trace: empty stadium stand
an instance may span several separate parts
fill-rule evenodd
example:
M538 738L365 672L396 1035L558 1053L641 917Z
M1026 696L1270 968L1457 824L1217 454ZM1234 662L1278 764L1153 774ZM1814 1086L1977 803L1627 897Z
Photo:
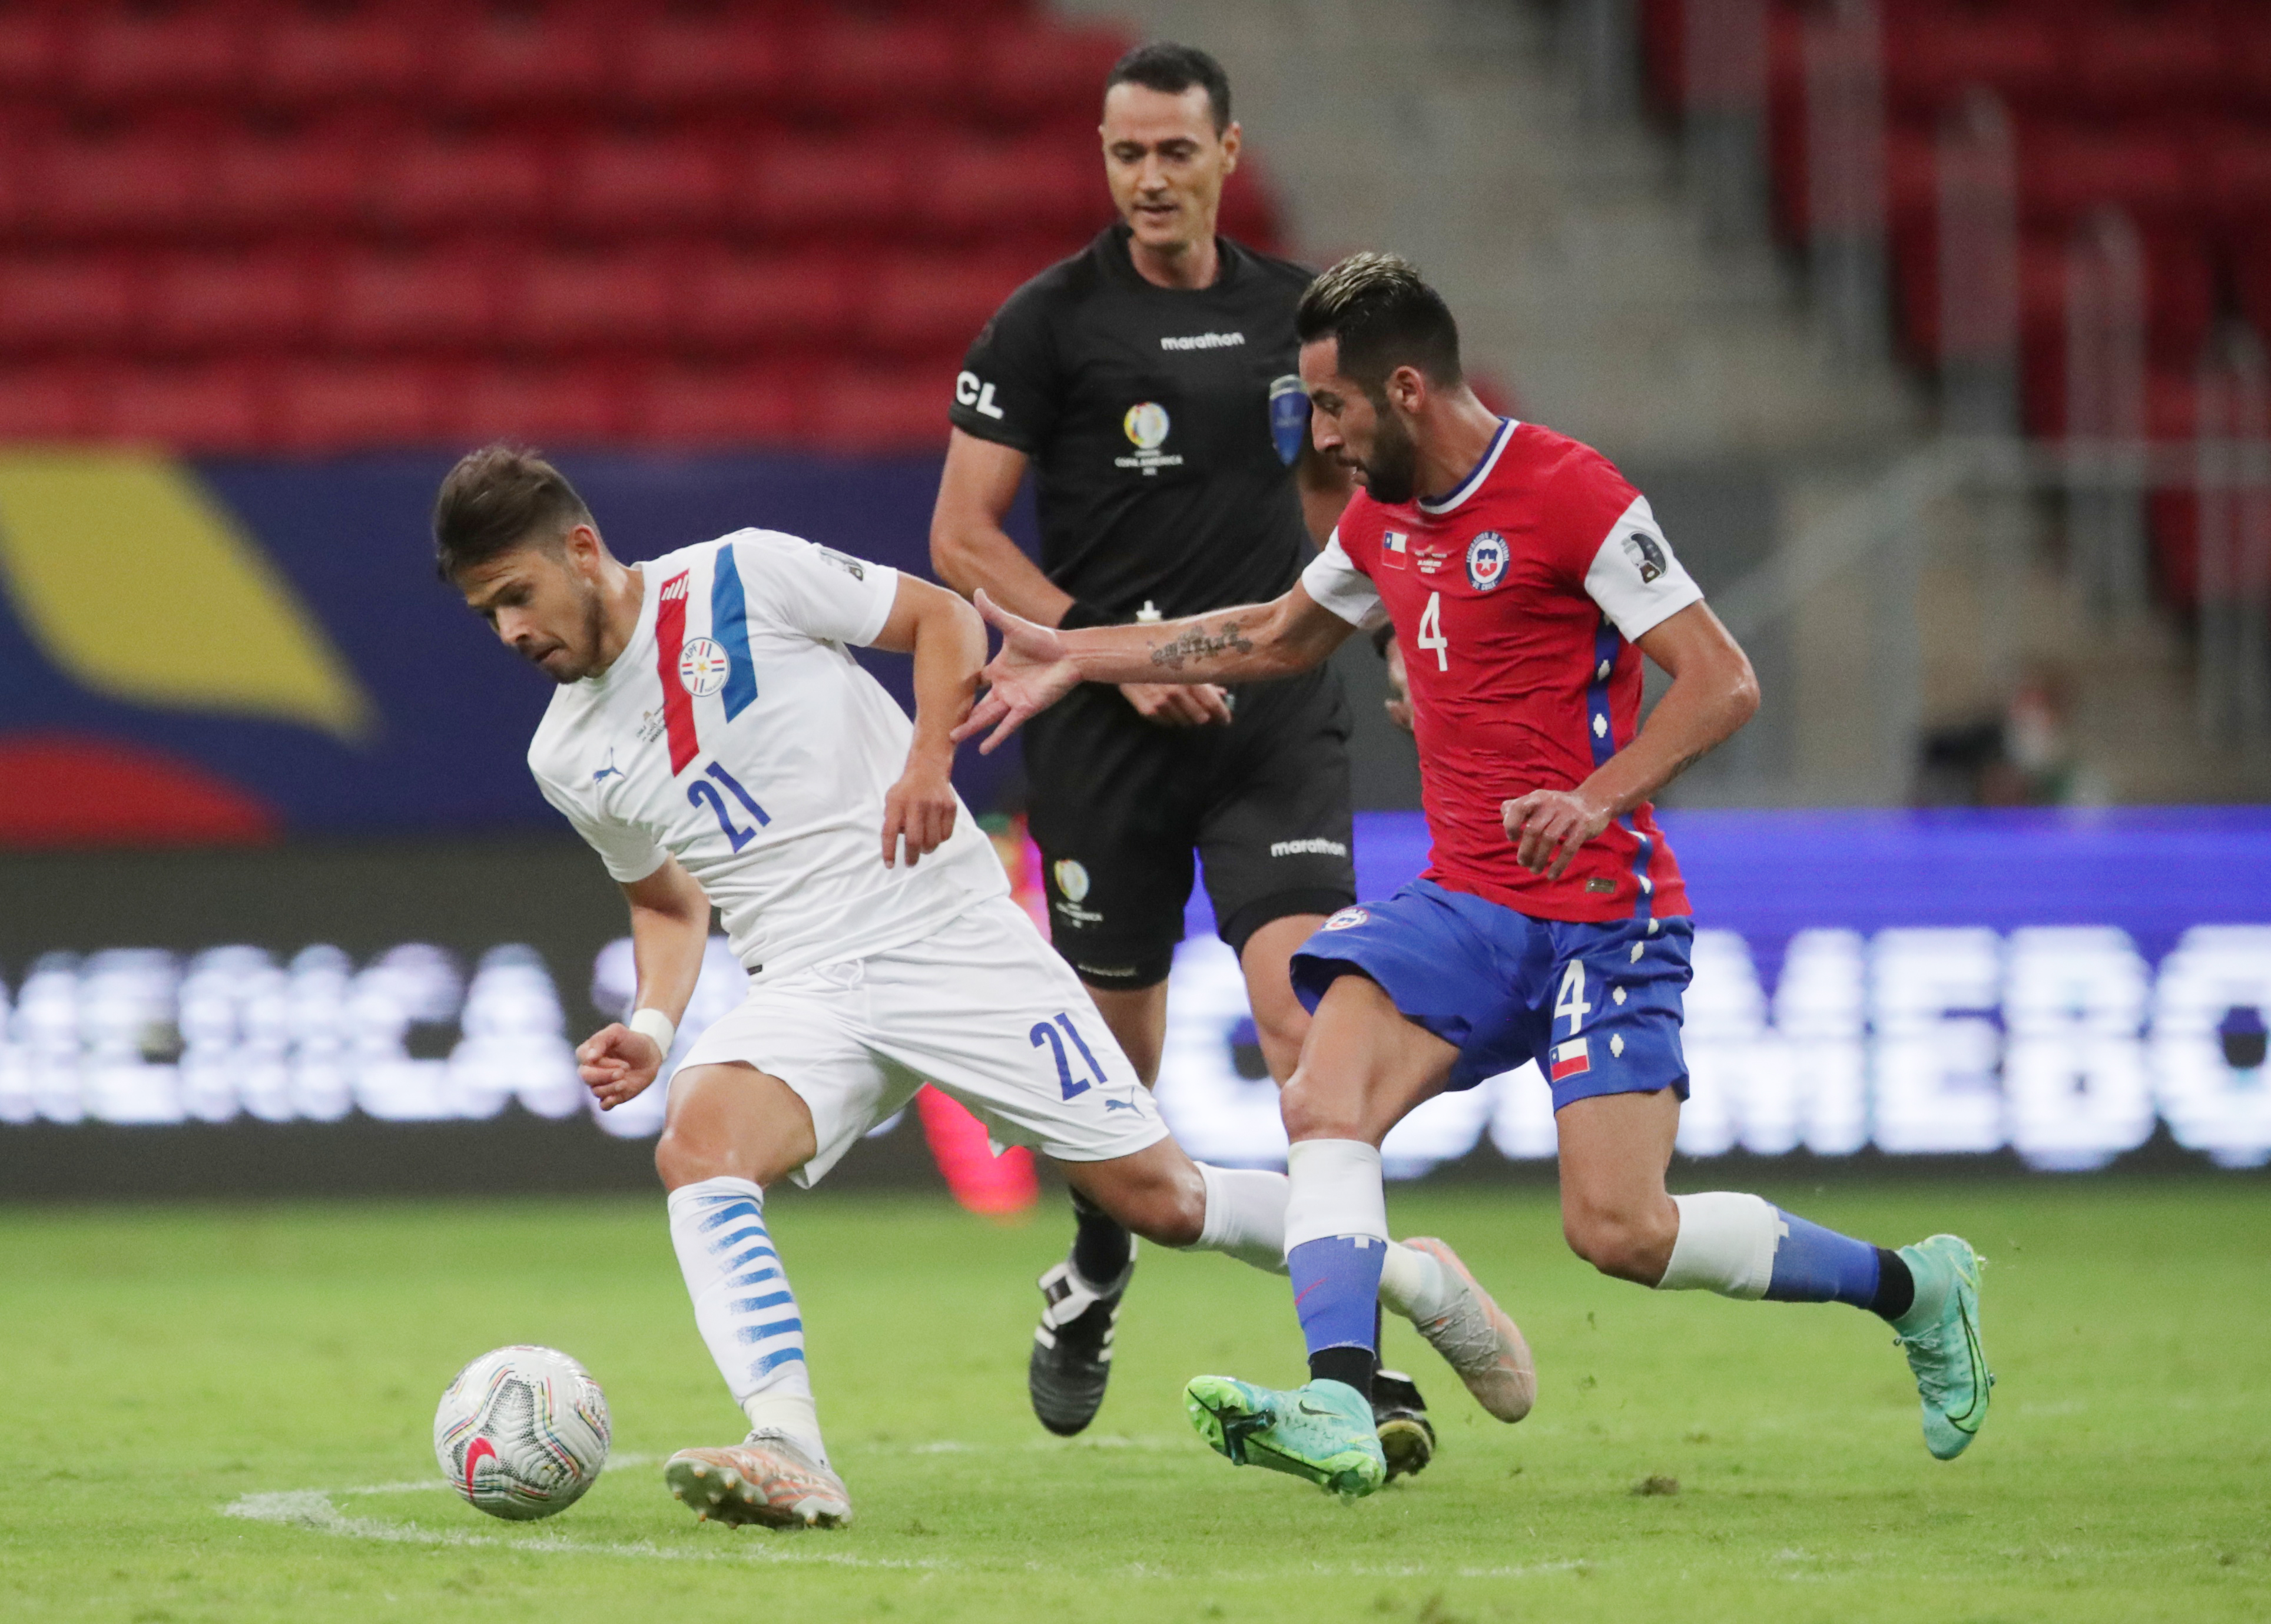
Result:
M436 0L191 0L177 4L0 0L0 436L14 439L151 439L208 452L339 452L513 434L550 444L784 445L867 451L936 447L959 354L1003 294L1112 218L1093 135L1103 76L1128 41L1015 0L911 0L858 9L781 0L577 0L485 5ZM1241 173L1225 205L1225 229L1258 247L1276 247L1274 214L1258 181Z

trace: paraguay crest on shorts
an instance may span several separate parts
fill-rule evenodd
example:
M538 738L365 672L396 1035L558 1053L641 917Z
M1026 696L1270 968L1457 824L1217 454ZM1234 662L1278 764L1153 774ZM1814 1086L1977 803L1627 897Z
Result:
M1289 466L1297 461L1307 436L1310 404L1299 378L1293 375L1283 375L1271 381L1268 404L1270 427L1273 443L1282 462Z
M726 682L731 667L726 652L718 642L704 636L688 639L681 652L678 673L680 682L688 693L696 697L705 697L719 692Z
M1485 531L1477 535L1470 543L1466 555L1467 571L1471 585L1475 590L1486 592L1494 589L1505 577L1510 555L1508 545L1502 535L1493 531Z

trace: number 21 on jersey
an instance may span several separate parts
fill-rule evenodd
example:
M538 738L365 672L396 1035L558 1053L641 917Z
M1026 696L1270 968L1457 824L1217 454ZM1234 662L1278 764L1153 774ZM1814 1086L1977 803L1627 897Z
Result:
M735 853L756 837L756 828L744 828L736 823L717 786L722 785L760 828L770 823L770 816L745 787L719 764L713 761L705 770L706 777L716 783L697 779L688 787L687 799L691 805L709 805Z
M1430 592L1419 622L1415 645L1421 651L1431 651L1434 653L1439 672L1448 671L1448 639L1441 629L1441 592Z

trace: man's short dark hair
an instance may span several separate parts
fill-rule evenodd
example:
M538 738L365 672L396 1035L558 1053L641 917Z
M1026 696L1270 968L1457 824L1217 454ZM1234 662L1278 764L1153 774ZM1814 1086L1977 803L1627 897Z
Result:
M588 507L564 475L533 451L496 443L464 456L443 480L436 499L433 518L437 571L444 581L454 581L459 571L490 561L527 544L555 548L574 525L592 522Z
M1295 317L1297 339L1304 345L1329 335L1338 339L1338 369L1378 398L1389 376L1400 366L1414 366L1433 384L1452 385L1463 381L1457 328L1447 304L1410 261L1393 254L1364 251L1344 259L1314 279L1299 300Z
M1224 134L1231 121L1231 93L1227 75L1217 59L1200 48L1174 42L1159 41L1140 45L1125 53L1113 66L1104 86L1106 95L1113 86L1128 82L1169 95L1180 95L1195 85L1205 88L1217 135Z

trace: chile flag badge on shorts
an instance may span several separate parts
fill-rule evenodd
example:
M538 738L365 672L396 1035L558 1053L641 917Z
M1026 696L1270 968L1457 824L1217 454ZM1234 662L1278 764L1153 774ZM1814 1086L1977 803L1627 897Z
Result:
M1297 460L1308 435L1309 403L1299 377L1286 374L1273 380L1269 393L1269 419L1271 436L1281 461L1290 466Z

